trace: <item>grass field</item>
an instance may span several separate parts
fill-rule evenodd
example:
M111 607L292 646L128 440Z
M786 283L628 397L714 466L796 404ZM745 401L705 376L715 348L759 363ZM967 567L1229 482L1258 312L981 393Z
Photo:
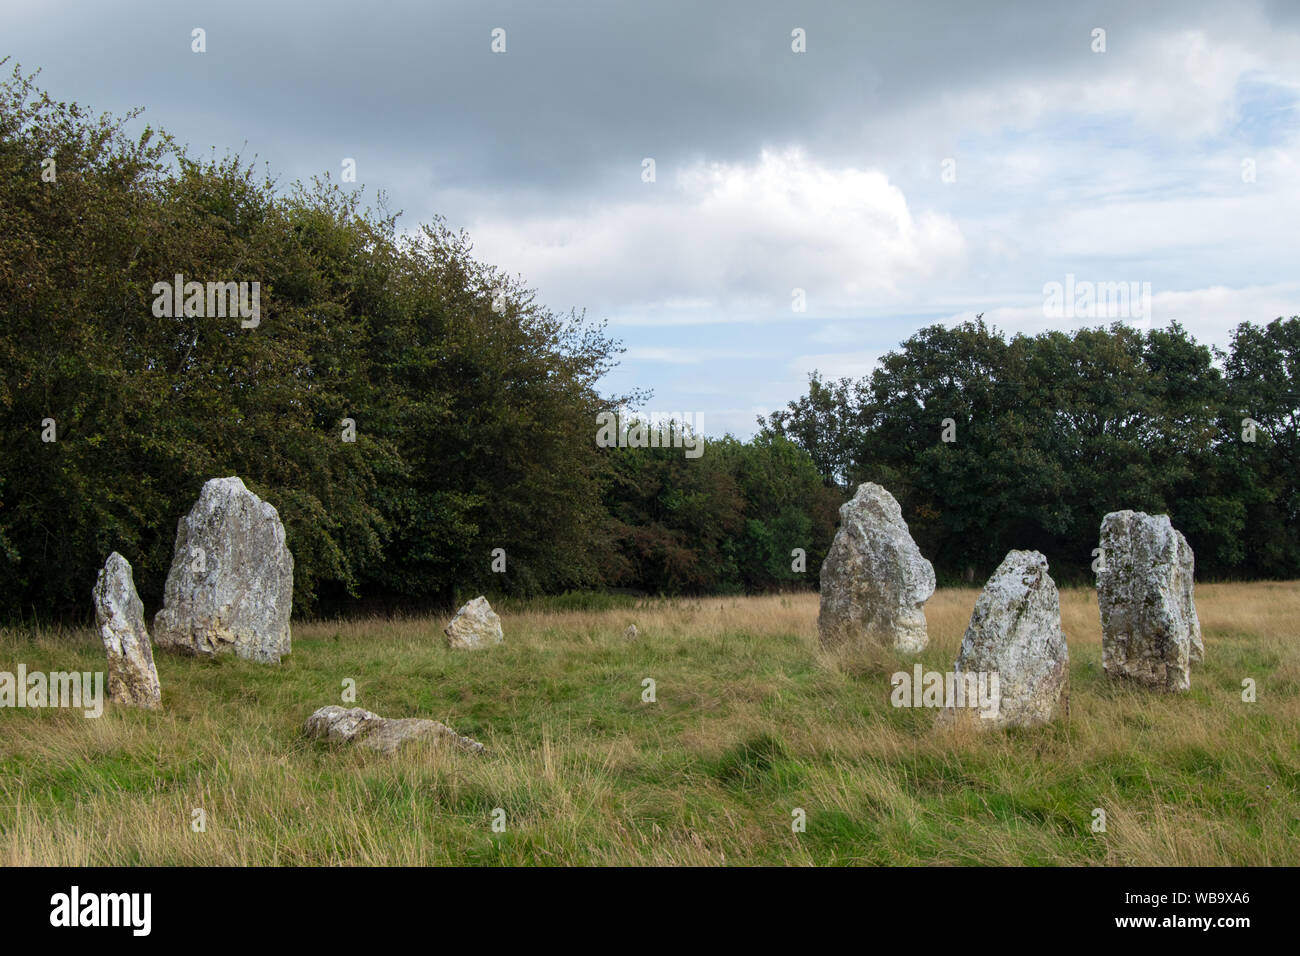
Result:
M291 656L281 666L158 655L165 709L154 713L110 706L99 720L66 710L0 710L0 864L543 864L1300 864L1300 582L1198 586L1207 657L1186 696L1163 696L1113 684L1103 677L1096 595L1085 589L1062 592L1062 616L1071 655L1070 717L1046 729L983 733L935 727L935 711L891 708L889 674L914 662L887 655L829 658L816 649L817 596L652 601L595 611L505 607L505 645L481 652L450 652L443 644L440 619L385 619L296 625ZM306 740L300 728L313 709L340 701L343 678L356 679L357 704L384 715L438 718L489 746L483 757L416 747L393 757ZM26 634L0 631L0 670L103 670L104 654L93 631ZM949 670L978 591L944 588L926 605L932 643L918 659L928 669ZM1255 679L1258 702L1242 702L1242 679ZM657 703L642 703L642 680L655 680ZM1106 832L1092 832L1093 808L1106 810ZM794 808L806 811L806 832L791 832ZM206 831L190 827L195 807L206 811ZM621 638L630 621L642 631L634 645ZM505 832L492 832L494 809L505 811Z

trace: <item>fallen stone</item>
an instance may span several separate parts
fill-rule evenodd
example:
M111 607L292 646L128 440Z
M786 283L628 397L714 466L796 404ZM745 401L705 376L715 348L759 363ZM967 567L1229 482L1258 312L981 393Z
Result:
M997 675L998 705L989 717L971 709L953 716L966 716L981 727L1036 726L1052 721L1059 713L1068 713L1068 649L1060 618L1059 592L1048 572L1048 562L1040 552L1012 550L989 579L976 602L954 668L958 683L967 675L985 675L992 687L991 675Z
M131 564L117 552L112 552L99 573L93 595L97 622L108 659L108 691L111 701L155 710L161 705L161 692L149 637L143 617L143 606L134 585Z
M385 753L393 753L404 744L414 741L423 741L438 745L449 744L467 752L482 753L486 750L483 744L461 735L438 721L415 718L389 719L360 708L346 709L337 705L331 705L319 709L309 716L305 725L306 735L336 742L347 742Z
M1097 575L1097 591L1103 635L1103 669L1108 676L1169 692L1187 691L1190 687L1190 664L1203 660L1204 651L1200 626L1194 602L1194 554L1182 534L1172 527L1169 517L1125 510L1107 514L1102 522L1100 540L1102 558Z
M491 608L486 598L479 596L461 607L444 630L450 649L478 649L503 642L503 634L499 616Z
M873 483L864 483L840 510L841 523L820 572L821 597L818 624L821 644L829 648L864 641L878 643L906 653L916 653L926 648L928 637L923 606L936 589L932 564L923 557L912 538L896 500L885 488Z
M159 645L205 656L230 651L243 658L274 663L291 651L290 623L294 562L285 542L285 531L275 508L248 490L237 476L206 481L193 510L179 521L172 565L165 584L164 605L155 618L155 642Z

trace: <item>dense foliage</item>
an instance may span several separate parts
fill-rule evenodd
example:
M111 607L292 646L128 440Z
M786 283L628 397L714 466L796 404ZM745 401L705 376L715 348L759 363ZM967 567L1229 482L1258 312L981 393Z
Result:
M1177 324L1143 333L1126 325L1006 337L980 321L924 328L882 359L866 379L828 382L813 374L807 394L763 422L763 435L788 437L809 452L827 482L847 490L860 481L878 481L898 496L916 539L944 577L982 580L1012 547L1044 551L1057 574L1082 578L1090 568L1103 514L1125 508L1168 514L1195 549L1199 575L1213 577L1300 577L1300 394L1295 385L1300 366L1300 317L1237 327L1226 354L1198 344Z
M833 500L805 455L789 442L722 443L697 460L679 450L598 448L596 413L646 396L601 396L596 386L620 351L598 323L548 312L522 285L473 259L467 239L435 223L409 236L397 232L394 216L361 210L356 196L322 181L281 191L238 159L196 161L162 133L127 136L128 118L90 117L76 105L53 102L17 71L0 93L0 617L87 613L94 576L111 549L129 557L145 602L157 604L178 524L207 478L234 474L279 509L295 559L295 605L301 612L363 600L444 605L470 591L527 594L606 586L673 591L760 589L792 583L789 551L824 549L833 531ZM261 311L253 327L235 317L155 315L155 282L259 282ZM492 568L497 548L505 552L505 572Z

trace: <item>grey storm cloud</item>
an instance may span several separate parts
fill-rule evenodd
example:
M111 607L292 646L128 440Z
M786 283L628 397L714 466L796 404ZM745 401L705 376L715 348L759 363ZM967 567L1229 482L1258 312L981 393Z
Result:
M798 141L826 158L862 157L908 136L908 112L967 86L1093 69L1081 39L1097 24L1109 29L1115 56L1124 57L1125 37L1197 22L1236 30L1241 14L1211 3L1096 4L1085 7L1040 3L669 2L640 4L597 2L378 3L150 2L129 5L55 2L5 5L3 50L28 67L46 67L45 81L57 94L116 111L145 105L150 121L167 126L196 148L247 149L294 176L337 167L337 155L356 156L363 181L454 190L516 188L586 193L617 170L650 155L669 165L703 155L720 162L752 158L760 146ZM200 58L188 50L193 27L207 30L208 53ZM790 55L790 30L807 30L808 56ZM490 30L507 30L508 53L492 55ZM1297 15L1280 4L1267 19Z

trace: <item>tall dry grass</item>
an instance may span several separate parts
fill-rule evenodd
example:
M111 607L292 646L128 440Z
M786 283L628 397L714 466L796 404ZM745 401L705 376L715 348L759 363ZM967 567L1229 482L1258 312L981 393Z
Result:
M1196 591L1208 655L1187 695L1159 695L1112 683L1102 675L1096 595L1085 589L1062 592L1062 619L1071 654L1070 717L1048 728L987 733L937 727L933 712L891 708L889 674L913 663L887 653L827 656L816 645L816 595L648 601L633 609L593 611L520 610L503 615L507 644L484 652L452 653L442 645L440 620L408 618L309 623L295 628L293 654L278 669L227 658L205 661L159 655L165 708L156 714L111 707L97 721L60 711L0 711L0 864L29 864L913 864L1295 864L1300 862L1300 640L1300 584L1201 585ZM418 747L390 757L305 740L300 727L312 709L339 701L343 678L357 681L359 705L389 716L433 716L487 743L485 758ZM0 670L101 669L102 653L92 632L0 633ZM929 670L950 668L977 594L975 589L943 589L926 605L932 643L917 659ZM1242 679L1255 679L1259 700L1242 703ZM655 680L656 703L641 701L645 678ZM1106 811L1106 832L1092 830L1094 808ZM621 633L634 620L642 637L628 645ZM792 813L806 812L806 832L792 832ZM505 811L506 832L491 829L495 809ZM206 812L206 830L192 830L193 810Z

